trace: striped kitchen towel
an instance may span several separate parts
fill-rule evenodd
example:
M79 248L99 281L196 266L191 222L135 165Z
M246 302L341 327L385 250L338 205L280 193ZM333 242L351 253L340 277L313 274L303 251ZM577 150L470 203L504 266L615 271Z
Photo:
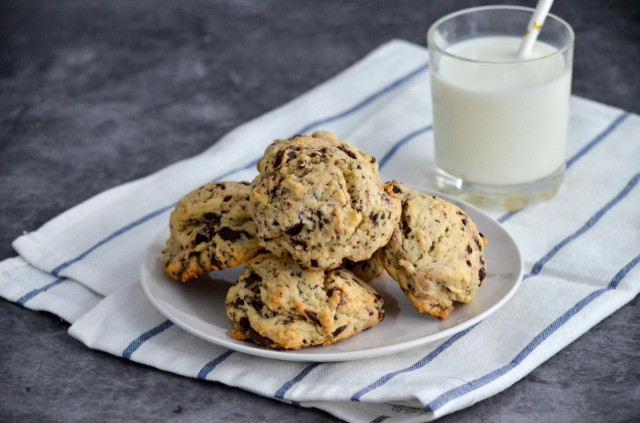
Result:
M504 390L615 310L634 298L640 290L640 117L580 98L572 98L566 177L554 199L511 213L489 212L509 231L523 251L526 275L520 288L508 303L484 321L444 340L390 356L348 362L326 363L287 362L255 357L210 344L182 330L155 310L142 292L137 276L145 248L162 228L167 228L169 213L179 199L189 191L211 180L251 180L256 173L255 165L266 145L274 139L325 128L378 157L383 180L397 179L416 186L433 187L433 147L427 50L400 40L387 43L339 75L289 103L234 130L198 156L174 164L147 177L108 190L71 209L12 243L19 256L0 263L0 296L31 309L49 311L72 323L69 333L89 347L185 376L221 382L303 407L317 407L348 421L425 421L451 413Z

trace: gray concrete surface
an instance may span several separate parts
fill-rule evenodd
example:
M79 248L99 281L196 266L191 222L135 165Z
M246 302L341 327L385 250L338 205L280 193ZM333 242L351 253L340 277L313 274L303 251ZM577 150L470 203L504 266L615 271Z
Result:
M108 188L148 174L175 161L199 153L236 126L290 100L344 69L384 42L396 37L424 45L426 28L437 18L454 10L491 1L273 1L248 0L222 1L4 1L0 7L0 260L15 255L9 243L25 230L34 230L59 213ZM32 312L0 299L0 422L158 421L219 422L239 421L328 422L337 420L322 411L296 408L233 388L177 376L87 349L66 334L67 325L52 315ZM623 422L640 420L640 314L638 297L504 392L446 418L442 422ZM640 114L640 4L636 1L558 0L552 10L570 22L577 33L573 93ZM501 3L533 5L534 0Z

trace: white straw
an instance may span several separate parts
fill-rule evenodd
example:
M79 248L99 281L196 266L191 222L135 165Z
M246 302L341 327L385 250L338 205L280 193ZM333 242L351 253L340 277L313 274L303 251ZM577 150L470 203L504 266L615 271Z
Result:
M526 58L529 54L537 38L552 5L553 0L539 0L535 10L528 24L518 51L516 56L521 59Z

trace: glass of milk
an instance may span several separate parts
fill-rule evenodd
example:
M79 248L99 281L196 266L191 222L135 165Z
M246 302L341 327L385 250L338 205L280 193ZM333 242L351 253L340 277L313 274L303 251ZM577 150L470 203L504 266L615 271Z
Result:
M508 209L517 209L533 199L547 199L554 195L562 181L565 164L574 35L570 26L558 17L549 15L543 25L531 52L524 60L515 56L534 9L521 7L489 6L463 10L444 17L433 24L428 33L430 61L435 149L436 180L439 190L459 195L471 201L497 203Z

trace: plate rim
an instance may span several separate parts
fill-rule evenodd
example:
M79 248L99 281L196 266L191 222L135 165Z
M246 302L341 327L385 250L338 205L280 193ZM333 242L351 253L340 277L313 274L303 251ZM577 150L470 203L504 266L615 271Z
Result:
M210 343L255 356L279 360L305 362L332 362L351 361L385 356L412 349L457 334L482 321L498 310L511 299L523 281L524 269L523 257L519 247L509 232L495 219L477 207L464 201L430 189L405 184L411 188L428 195L435 195L455 204L467 212L470 209L488 219L502 231L515 248L514 252L519 260L519 272L513 286L493 305L472 318L451 327L423 337L394 344L352 351L321 353L299 353L307 350L281 351L240 344L223 338L213 337L186 323L176 316L157 299L151 291L147 283L152 273L146 269L147 258L156 251L151 251L161 235L166 238L168 231L167 226L159 231L145 249L139 272L140 284L145 295L157 311L177 326L191 334Z

